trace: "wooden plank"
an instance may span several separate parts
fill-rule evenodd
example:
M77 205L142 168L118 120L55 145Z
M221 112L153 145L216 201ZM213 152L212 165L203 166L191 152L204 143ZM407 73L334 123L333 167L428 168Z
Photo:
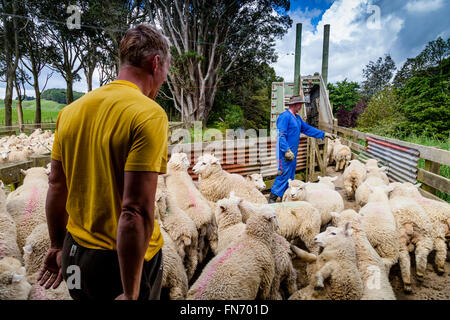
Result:
M448 203L438 197L426 191L421 188L420 188L418 189L421 194L425 197L430 199L443 202Z
M33 165L33 161L23 161L25 162L20 162L11 164L0 168L0 180L5 184L12 184L21 182L22 178L23 178L20 172L20 168L25 170L32 167Z
M427 185L435 189L439 190L448 194L450 194L450 179L448 179L439 175L422 169L418 169L417 180L421 181L422 183ZM424 190L427 191L429 190Z

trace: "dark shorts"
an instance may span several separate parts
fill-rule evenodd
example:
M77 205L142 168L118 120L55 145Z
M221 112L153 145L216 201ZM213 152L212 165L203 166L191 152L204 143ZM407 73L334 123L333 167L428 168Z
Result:
M75 300L111 300L123 293L119 263L117 251L89 249L81 246L75 242L68 231L63 245L62 260L62 264L63 278L67 283L71 297ZM161 291L163 267L162 260L162 250L161 250L149 261L144 261L141 281L140 286L140 292L138 300L159 300ZM79 280L75 278L79 273Z

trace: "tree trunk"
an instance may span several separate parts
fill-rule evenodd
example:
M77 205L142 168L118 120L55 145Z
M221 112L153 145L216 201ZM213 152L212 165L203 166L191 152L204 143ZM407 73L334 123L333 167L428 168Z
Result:
M13 84L13 78L7 74L6 85L5 96L4 100L5 110L5 126L12 126L12 104Z
M88 89L87 90L89 91L87 92L92 91L92 87L93 75L94 69L90 68L86 68L85 70L84 68L84 72L86 79Z
M36 106L35 122L36 126L34 127L39 128L42 126L40 124L42 123L41 112L41 94L39 90L39 87L35 85Z
M66 103L67 105L73 102L73 82L72 77L70 77L68 76L66 80Z

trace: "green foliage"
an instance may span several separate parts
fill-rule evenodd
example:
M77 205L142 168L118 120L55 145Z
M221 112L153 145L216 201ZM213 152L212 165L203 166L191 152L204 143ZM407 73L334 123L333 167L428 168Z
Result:
M330 102L333 106L333 111L334 113L342 106L349 111L353 109L353 108L360 99L360 94L358 89L360 89L360 85L356 82L348 82L346 78L344 80L335 84L328 83L327 88L329 91L329 96Z
M382 57L379 57L376 62L370 61L368 65L364 68L363 73L364 80L362 86L362 94L366 102L374 95L390 84L390 80L392 79L395 68L395 64L390 55L389 54L384 57L384 62Z
M61 104L66 103L66 89L52 88L53 89L48 89L43 92L42 91L41 98L44 99L54 101ZM74 91L73 93L74 97L74 101L84 95L84 93Z
M364 111L358 119L357 124L358 128L362 130L369 128L377 128L379 134L384 133L386 134L393 133L393 128L396 122L397 124L403 118L399 111L399 100L396 91L391 87L386 87L371 98L367 106Z

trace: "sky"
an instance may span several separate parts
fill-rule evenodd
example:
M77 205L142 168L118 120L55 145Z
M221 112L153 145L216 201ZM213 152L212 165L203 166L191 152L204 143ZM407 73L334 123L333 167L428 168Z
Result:
M297 23L302 23L301 75L307 75L321 72L322 59L323 31L325 24L330 24L329 63L328 72L328 81L333 83L344 80L362 82L362 69L371 61L390 54L399 69L408 58L414 57L421 52L428 42L434 40L439 36L446 39L450 36L450 0L382 0L378 1L358 0L292 0L289 15L293 21L293 25L282 39L276 42L276 51L278 55L278 61L272 65L278 75L283 77L285 81L293 81L294 75L294 55L290 54L295 52L295 36Z
M293 21L292 26L282 38L276 41L277 62L272 64L276 74L283 77L285 81L293 81L296 23L302 23L301 75L308 75L321 71L323 38L323 29L325 24L330 24L330 36L328 81L333 83L344 80L362 82L362 69L370 62L390 53L398 68L402 67L407 58L414 57L421 52L428 42L434 40L439 36L446 39L450 36L450 0L291 0L289 15ZM65 88L65 82L62 77L55 72L49 81L46 88ZM74 91L87 92L87 87L84 74L80 71L81 81L75 82L73 86ZM94 72L93 88L99 87L98 73ZM4 97L6 83L0 82L0 98ZM34 90L28 85L27 95L34 96ZM46 70L41 76L40 83L45 82Z

